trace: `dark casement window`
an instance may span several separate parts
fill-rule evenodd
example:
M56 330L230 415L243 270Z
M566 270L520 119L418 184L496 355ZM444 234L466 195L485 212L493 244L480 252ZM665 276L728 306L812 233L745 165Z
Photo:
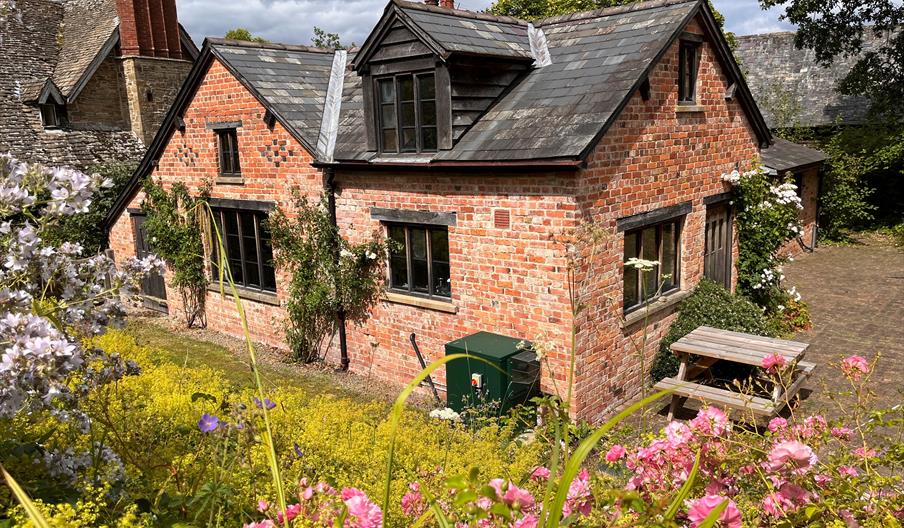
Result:
M213 208L215 218L225 249L226 257L234 282L238 285L249 289L267 292L276 292L276 284L270 233L265 227L266 213L259 211L219 208ZM213 272L214 281L219 279L219 245L214 241Z
M232 177L241 176L241 171L239 161L239 156L237 140L237 132L235 128L220 129L216 131L218 138L218 151L220 174L223 176Z
M399 75L377 79L376 84L378 108L378 123L380 150L384 152L420 152L437 150L437 122L435 78L433 73Z
M680 256L679 244L681 220L672 220L626 232L624 240L624 261L634 258L660 262L652 271L643 273L639 270L628 265L624 265L624 308L626 312L638 307L659 295L667 293L679 287ZM661 282L662 288L658 290Z
M39 105L41 115L42 123L45 128L59 128L68 125L68 118L65 106L51 103Z
M697 75L699 67L699 44L695 42L681 41L679 48L679 68L678 79L679 95L678 100L679 104L696 104L696 91Z
M394 224L388 224L388 235L394 243L390 254L389 271L389 288L393 291L423 296L449 299L451 295L448 235L448 228L444 226L429 226Z

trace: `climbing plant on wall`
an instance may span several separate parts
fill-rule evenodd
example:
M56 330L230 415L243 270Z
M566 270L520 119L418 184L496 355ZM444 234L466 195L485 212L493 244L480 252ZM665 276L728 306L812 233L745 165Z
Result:
M269 224L277 267L291 276L288 287L286 337L295 358L308 363L319 359L325 344L333 335L337 327L339 310L343 311L347 321L360 324L367 320L372 307L379 299L383 288L386 245L383 236L375 232L368 241L354 244L342 238L331 220L326 200L323 196L319 203L300 196L296 192L294 208L289 212L279 207L270 215Z
M208 280L203 239L203 233L207 232L208 217L205 205L209 195L209 186L202 187L198 195L192 196L185 184L177 183L168 190L149 179L144 187L145 198L141 206L148 216L145 225L147 239L152 250L165 261L172 274L170 285L179 291L183 304L185 321L188 327L206 327L205 303Z

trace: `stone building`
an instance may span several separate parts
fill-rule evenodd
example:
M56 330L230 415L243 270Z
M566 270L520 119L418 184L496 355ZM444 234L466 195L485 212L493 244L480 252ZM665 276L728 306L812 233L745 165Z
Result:
M208 39L147 155L106 221L117 260L144 250L141 184L149 177L166 185L182 182L192 189L211 181L211 203L225 232L232 273L237 279L254 340L285 348L282 328L287 278L273 268L264 219L276 204L291 213L293 187L312 199L326 193L335 198L337 225L343 237L360 242L376 231L397 241L401 250L387 257L386 290L366 325L349 325L346 353L350 369L402 384L421 370L408 338L414 332L428 362L443 355L443 344L482 330L548 344L542 387L550 393L567 385L571 330L577 328L575 414L593 421L637 394L657 343L674 319L676 306L705 275L732 289L737 246L725 173L748 167L773 140L705 0L657 0L533 22L393 0L364 44L353 52ZM207 299L209 327L233 335L241 331L232 301L212 292ZM623 263L633 256L662 262L647 281ZM579 238L569 249L567 235L592 223L603 235L594 243ZM569 302L569 271L573 271L585 309L574 315ZM650 340L643 363L638 348L645 313L649 313ZM180 296L164 291L170 315L179 316ZM334 341L326 359L342 363L343 349Z
M3 2L0 14L0 152L9 152L22 159L52 165L64 165L82 168L109 161L138 161L159 127L198 51L177 20L175 0L17 0Z

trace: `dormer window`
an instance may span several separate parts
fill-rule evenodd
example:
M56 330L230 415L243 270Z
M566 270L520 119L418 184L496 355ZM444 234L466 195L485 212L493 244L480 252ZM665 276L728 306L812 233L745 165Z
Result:
M68 122L67 114L65 106L53 103L38 104L41 115L42 123L45 128L60 128L66 126Z
M404 74L376 79L376 99L378 103L378 113L379 147L382 152L400 153L428 152L437 150L437 120L435 74L430 73Z
M678 98L678 103L685 105L692 105L696 104L696 93L697 75L699 67L699 42L686 40L682 40L679 47Z

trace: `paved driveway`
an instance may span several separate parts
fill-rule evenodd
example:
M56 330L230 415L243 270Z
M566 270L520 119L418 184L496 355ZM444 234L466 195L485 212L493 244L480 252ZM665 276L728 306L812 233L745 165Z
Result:
M826 395L834 388L838 389L841 379L838 370L827 365L853 354L862 355L871 361L880 353L881 360L872 378L873 389L881 400L878 405L888 407L904 402L904 251L885 242L870 241L862 245L843 247L821 247L785 266L786 284L796 286L811 309L813 328L797 335L795 339L812 343L806 360L817 363L818 368L806 385L812 391L803 404L802 410L806 412L824 412L830 416L837 416L839 411Z

